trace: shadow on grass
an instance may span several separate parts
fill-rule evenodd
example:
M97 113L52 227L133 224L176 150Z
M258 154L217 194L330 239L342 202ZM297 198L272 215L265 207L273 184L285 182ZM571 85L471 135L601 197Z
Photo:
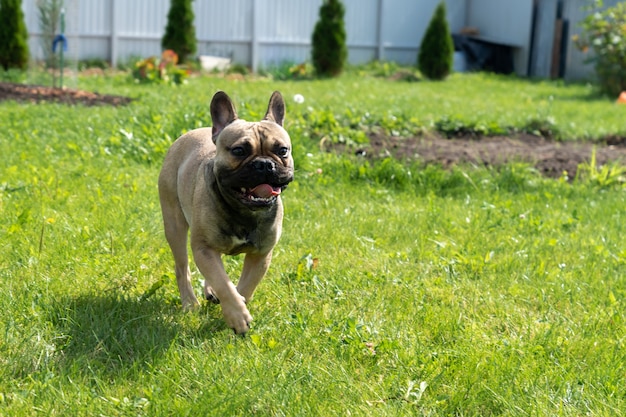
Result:
M144 300L113 292L100 295L81 295L77 297L64 297L55 301L50 308L50 320L57 332L56 347L66 365L88 366L92 372L96 369L112 372L131 368L149 366L163 357L170 347L174 345L188 344L192 340L208 340L225 329L220 310L216 305L204 306L197 316L188 317L181 311L180 306L169 303L159 297L154 297Z

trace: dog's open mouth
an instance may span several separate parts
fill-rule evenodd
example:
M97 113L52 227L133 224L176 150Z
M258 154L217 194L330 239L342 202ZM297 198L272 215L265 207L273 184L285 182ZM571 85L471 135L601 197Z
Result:
M281 193L284 187L267 184L261 184L251 188L245 188L243 187L239 189L239 193L242 199L245 203L259 205L267 205L273 203Z

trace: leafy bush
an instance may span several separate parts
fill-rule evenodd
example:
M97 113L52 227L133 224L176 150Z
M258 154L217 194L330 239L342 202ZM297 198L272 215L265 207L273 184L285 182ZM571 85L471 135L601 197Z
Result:
M446 7L443 1L437 7L423 38L418 55L418 68L427 78L435 80L441 80L448 76L452 69L454 48L452 39L446 17Z
M21 5L21 0L0 0L0 32L0 65L6 70L10 68L26 69L28 65L29 53L27 40L28 36Z
M319 14L320 18L316 24L314 30L312 37L312 60L314 68L317 74L323 76L336 76L340 74L345 64L347 56L346 35L344 24L344 19L345 9L340 0L325 0L320 9Z
M591 48L595 54L589 61L595 63L595 69L601 91L615 96L626 89L626 2L621 2L600 12L599 8L604 4L601 0L596 0L594 10L581 22L582 32L580 36L574 36L574 41L578 48L585 52Z
M196 52L196 41L194 21L194 13L191 4L193 0L171 0L170 9L168 13L165 33L162 39L162 45L163 49L171 49L177 53L181 63L185 62L188 58Z
M171 50L167 50L162 53L160 61L153 56L137 62L132 72L133 78L138 82L147 83L156 82L162 82L170 84L180 84L185 83L188 76L188 71L177 66L178 60L177 54Z

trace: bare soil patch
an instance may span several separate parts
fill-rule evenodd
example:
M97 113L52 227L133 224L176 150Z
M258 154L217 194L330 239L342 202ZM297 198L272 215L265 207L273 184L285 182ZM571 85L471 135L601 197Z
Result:
M446 167L466 163L484 166L496 166L512 162L522 162L531 164L545 176L556 178L561 177L565 171L570 179L574 179L579 164L590 162L593 149L596 148L596 161L599 166L609 163L626 163L626 138L616 137L609 138L599 143L573 141L557 141L539 136L523 134L509 136L477 137L473 136L448 138L435 134L406 138L391 137L377 134L370 136L370 146L360 149L356 152L370 158L379 158L389 156L405 160L417 160L426 163L436 163Z
M9 100L34 103L45 102L56 102L71 105L79 104L89 106L98 106L105 105L118 106L128 104L132 99L128 97L111 95L105 95L87 91L64 88L58 88L36 85L28 85L0 82L0 101Z

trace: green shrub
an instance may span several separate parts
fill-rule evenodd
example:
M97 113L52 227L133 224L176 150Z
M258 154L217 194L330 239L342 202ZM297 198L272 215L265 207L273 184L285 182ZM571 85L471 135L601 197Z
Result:
M595 10L590 10L590 14L581 22L582 32L580 36L574 36L574 41L578 48L585 52L591 48L595 54L589 61L595 63L595 69L601 91L613 95L618 95L622 91L626 91L626 2L621 2L600 12L597 8L603 5L601 0L595 0Z
M452 69L454 48L452 39L446 17L446 10L445 3L441 2L437 7L423 38L418 55L418 67L424 76L430 79L439 80L445 79Z
M0 0L0 65L6 70L10 68L26 69L28 65L29 53L27 40L28 36L21 5L21 0Z
M319 19L315 26L312 38L312 60L314 68L317 74L321 76L336 76L340 74L345 64L347 57L346 34L344 24L344 19L345 9L340 0L325 0L320 8L319 15Z
M194 21L194 13L191 5L193 0L171 0L170 9L168 13L165 33L162 39L162 45L163 49L170 49L177 53L180 63L183 63L192 55L196 53L196 41Z

